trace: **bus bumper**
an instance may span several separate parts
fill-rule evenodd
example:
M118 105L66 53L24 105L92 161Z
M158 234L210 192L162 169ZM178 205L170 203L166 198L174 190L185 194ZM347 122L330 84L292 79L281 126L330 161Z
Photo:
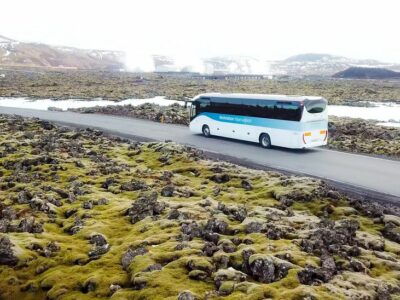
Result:
M311 148L316 147L323 146L327 145L327 141L319 141L315 142L311 142L306 144L303 144L303 148Z
M323 146L327 145L328 135L328 131L325 129L321 130L319 130L304 132L302 136L302 140L303 148L309 148Z

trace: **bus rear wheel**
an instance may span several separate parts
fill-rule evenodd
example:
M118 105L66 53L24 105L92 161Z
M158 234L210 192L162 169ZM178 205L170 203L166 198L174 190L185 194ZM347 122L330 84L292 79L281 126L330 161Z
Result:
M206 137L210 137L211 135L210 129L208 125L203 125L202 130L203 135Z
M271 140L268 134L264 133L260 135L259 141L260 145L264 148L270 148L271 146Z

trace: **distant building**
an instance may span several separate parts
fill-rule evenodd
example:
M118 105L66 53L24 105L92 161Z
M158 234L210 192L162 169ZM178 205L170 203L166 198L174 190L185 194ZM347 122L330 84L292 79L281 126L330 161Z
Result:
M196 72L190 72L172 71L156 71L154 73L160 76L179 77L195 77L200 76L200 73Z

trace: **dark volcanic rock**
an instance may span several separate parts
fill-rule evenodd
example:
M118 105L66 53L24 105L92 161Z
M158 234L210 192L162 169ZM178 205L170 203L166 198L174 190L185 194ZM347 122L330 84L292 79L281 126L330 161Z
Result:
M189 219L189 214L187 212L183 212L177 209L172 209L169 213L167 218L171 220L175 219L180 220L185 220Z
M14 254L12 250L12 244L8 237L4 236L0 236L0 265L6 265L13 266L17 265L18 261L18 259Z
M255 221L253 221L246 224L245 231L246 233L250 233L261 232L264 228L265 227L262 223Z
M74 223L70 226L64 229L64 232L69 233L67 234L73 235L80 231L83 227L84 223L83 220L78 217L76 219L75 217Z
M116 180L114 178L110 177L111 178L107 178L105 181L105 182L102 183L101 187L105 189L108 189L109 187L110 186L115 183L116 183Z
M54 129L54 125L51 123L47 121L39 121L39 125L44 129L46 130L50 130Z
M313 266L306 266L304 269L299 272L298 273L298 278L300 282L301 283L307 285L317 285L322 283L327 282L332 278L333 274L331 271L323 268L317 268Z
M224 221L213 218L211 220L210 218L205 226L204 230L208 232L224 234L229 234L228 225L229 224Z
M288 272L291 267L291 264L282 260L270 256L266 256L254 255L249 258L249 273L258 281L265 283L269 283L277 281L287 276Z
M93 208L93 202L89 200L90 201L86 201L82 203L82 208L89 210Z
M135 201L130 209L128 209L128 214L131 218L132 223L136 223L141 220L149 216L156 216L162 213L165 208L165 204L161 202L157 201L157 192L153 192L148 195L142 195Z
M324 221L320 223L320 227L310 234L309 238L301 240L301 247L304 251L318 255L330 253L338 253L344 248L342 247L347 245L352 246L356 244L356 232L359 227L358 221L354 220L343 220L336 224L331 221Z
M248 191L249 191L253 189L252 184L247 180L242 180L241 183L242 188Z
M332 277L336 274L337 270L336 263L331 255L323 254L321 257L321 267L319 268L312 266L307 265L304 269L298 272L298 276L299 280L302 284L310 285L319 284L326 282L332 279Z
M380 206L374 203L372 203L358 199L349 199L350 205L352 206L363 214L367 216L376 218L384 216L383 215L383 207Z
M236 220L241 222L245 219L247 215L247 211L245 207L243 206L227 206L220 202L218 204L218 209L231 218L231 219Z
M171 185L167 186L165 186L161 191L161 195L164 197L172 197L174 193L175 189L175 187Z
M202 252L203 250L204 254L210 257L213 256L214 253L220 250L220 248L218 246L211 242L206 242L203 247Z
M28 191L22 190L24 191L19 192L18 195L18 200L17 200L19 204L25 204L29 203L29 202L32 198L33 197L31 193Z
M6 219L0 219L0 233L7 233L9 230L10 221Z
M71 217L72 216L77 213L78 209L74 208L70 209L69 209L64 212L64 216L67 218Z
M25 218L21 220L16 230L14 231L19 232L38 233L42 233L43 231L42 224L36 222L34 217L28 217L30 218Z
M107 241L105 237L101 234L94 234L90 236L90 243L95 245L98 246L103 246L107 244Z
M384 228L382 232L383 236L395 242L400 243L400 228L391 222L387 222L389 223L386 223Z
M144 272L151 272L159 270L162 270L162 265L160 264L154 264L147 267L147 268L142 271Z
M121 190L126 191L130 191L147 190L148 188L148 187L144 182L140 181L130 181L132 182L123 183L121 186Z
M0 219L15 220L17 217L16 210L11 207L7 207L2 210L1 211L0 215Z
M121 261L122 267L123 265L124 270L127 270L129 266L135 257L139 255L143 255L147 253L149 251L143 247L138 247L140 248L132 249L128 249L123 255Z
M191 240L197 237L201 237L203 233L202 228L194 221L190 222L192 223L184 223L181 225L181 229L182 233L188 237L190 241Z
M208 178L211 180L217 183L225 183L230 181L230 176L227 174L215 174Z
M198 298L189 291L182 291L184 292L180 292L177 298L177 300L197 300Z

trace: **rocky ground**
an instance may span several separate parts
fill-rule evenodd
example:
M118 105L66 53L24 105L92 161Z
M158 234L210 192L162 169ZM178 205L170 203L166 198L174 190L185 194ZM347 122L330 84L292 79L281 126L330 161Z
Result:
M382 155L400 159L400 128L385 127L376 125L377 122L360 119L331 117L329 119L329 135L328 146L329 148L344 151L377 155Z
M356 153L362 153L387 156L394 158L400 158L400 128L383 127L375 124L378 122L359 119L349 118L340 118L329 116L329 133L328 148ZM145 104L135 107L130 105L122 106L112 106L88 108L74 109L72 111L84 113L97 113L124 116L146 119L159 122L181 124L189 124L188 110L182 106L178 105L166 106L160 106L152 104Z
M318 180L244 168L227 163L207 160L198 150L169 143L140 143L108 137L97 131L60 128L44 121L0 116L0 299L223 299L400 299L400 209L348 198Z
M189 125L189 118L188 109L183 106L178 104L174 104L167 106L162 106L154 104L146 103L138 106L127 105L119 106L108 106L100 107L100 106L88 108L68 109L71 111L83 113L97 113L111 115L123 116L143 119L147 119L153 121L165 123Z
M198 94L208 92L228 92L300 95L316 95L326 97L331 104L353 104L361 100L370 101L400 101L400 81L379 80L356 80L324 79L278 79L270 80L266 79L260 80L214 80L195 78L187 76L174 76L151 74L140 74L119 72L81 71L66 71L62 72L39 70L24 70L0 70L0 74L4 74L5 78L0 78L0 97L25 97L63 99L73 98L90 99L100 97L105 99L118 100L130 98L150 98L156 96L165 96L170 99L183 100L194 97Z

